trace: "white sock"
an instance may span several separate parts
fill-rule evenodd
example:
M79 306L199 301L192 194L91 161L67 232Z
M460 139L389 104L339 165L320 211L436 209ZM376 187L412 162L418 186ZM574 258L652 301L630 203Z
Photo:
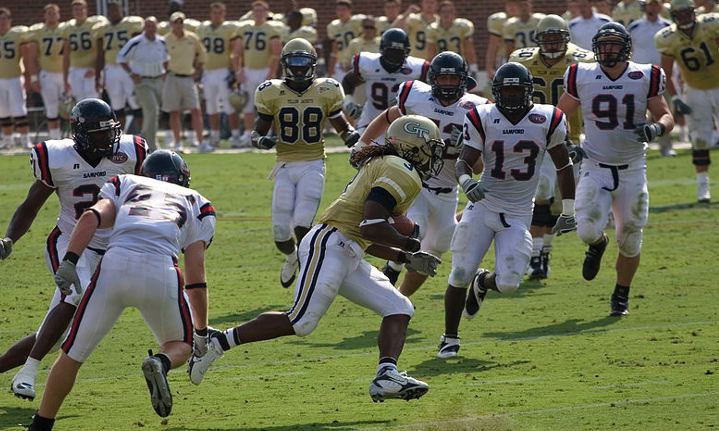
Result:
M20 142L22 147L25 148L31 148L31 143L30 138L28 134L21 134L20 137Z
M36 375L40 362L39 360L29 357L28 357L25 364L22 369L21 371L22 371Z
M218 130L211 130L210 133L211 142L219 142L220 140L220 131Z
M705 172L697 172L696 177L697 182L700 183L707 183L709 179L708 175L708 171L703 171Z
M289 260L297 260L298 258L297 251L297 247L295 247L293 251L289 254L287 256Z
M392 261L388 261L388 266L398 272L402 270L404 266L403 264L394 262Z
M379 375L383 374L388 371L391 370L397 371L397 367L395 364L389 363L382 363L377 365L377 375Z
M245 130L244 133L243 133L241 138L244 139L248 139L250 138L250 134L251 132L247 130Z
M232 137L235 138L239 138L240 134L240 133L239 129L233 129L231 132Z
M61 138L61 133L59 128L55 128L57 129L49 129L49 134L51 139L56 140Z
M10 148L14 147L14 144L13 135L3 135L3 140L2 138L3 146L6 147Z
M555 237L555 235L553 234L544 234L543 237L543 251L550 252L552 249L552 244Z
M539 256L543 246L544 242L544 241L543 237L535 237L533 238L532 239L532 252L531 256L536 257L534 256Z

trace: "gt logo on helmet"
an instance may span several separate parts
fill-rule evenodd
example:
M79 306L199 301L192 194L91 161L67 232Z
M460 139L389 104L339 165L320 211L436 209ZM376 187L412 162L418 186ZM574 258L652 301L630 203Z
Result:
M421 138L428 139L430 133L428 129L422 128L420 124L412 122L406 122L403 127L406 132L413 134Z

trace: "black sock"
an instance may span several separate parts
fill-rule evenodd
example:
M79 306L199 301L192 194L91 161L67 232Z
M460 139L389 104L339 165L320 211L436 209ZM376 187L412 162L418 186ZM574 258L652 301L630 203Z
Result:
M621 301L624 302L628 301L628 295L630 288L630 286L622 286L616 283L615 290L612 296L616 299Z
M171 362L170 357L163 353L159 353L155 355L153 355L161 361L163 368L164 374L167 374L171 368Z
M382 357L381 359L380 357L379 364L381 366L387 364L397 365L397 359L390 357Z
M216 338L219 342L223 350L224 351L228 351L231 347L224 332L222 332L222 331L215 334L214 333L214 338ZM234 335L234 330L233 333Z
M33 421L29 427L27 431L51 431L54 425L55 419L46 418L41 416L37 413L33 417Z

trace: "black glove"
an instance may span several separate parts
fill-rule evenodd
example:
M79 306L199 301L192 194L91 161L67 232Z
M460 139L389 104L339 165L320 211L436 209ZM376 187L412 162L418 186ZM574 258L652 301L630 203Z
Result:
M675 111L676 116L683 116L691 114L693 112L692 108L682 101L679 97L675 95L672 99L674 105Z
M582 160L587 157L585 151L578 145L573 144L573 142L567 138L566 144L570 159L571 159L573 164L577 164Z
M354 130L350 130L352 131L348 131L348 132L344 138L344 142L346 146L346 147L351 148L355 147L354 146L359 140L361 136L360 133Z
M251 143L255 148L268 150L272 148L276 145L276 138L267 136L261 136L257 131L253 131L251 135Z
M661 135L664 130L664 126L659 123L651 123L647 124L644 124L637 127L634 132L637 137L638 142L644 142L648 143L653 141L657 137Z

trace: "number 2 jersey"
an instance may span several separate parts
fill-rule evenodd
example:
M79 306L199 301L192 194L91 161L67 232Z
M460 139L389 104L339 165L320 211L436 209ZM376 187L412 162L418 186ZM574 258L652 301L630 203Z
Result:
M540 175L540 167L547 150L559 145L564 145L566 134L566 120L562 111L552 105L534 104L526 115L516 124L512 124L499 110L496 105L479 105L466 114L464 124L464 144L477 149L482 152L484 167L480 180L485 190L485 198L479 202L492 211L521 217L532 215L533 201Z
M117 210L109 248L120 248L133 252L147 254L169 255L177 259L180 251L199 241L203 241L206 249L210 244L215 232L216 213L212 204L200 194L192 189L142 176L132 175L121 175L113 178L102 187L100 198L112 200Z
M452 105L444 106L433 96L431 86L423 82L417 81L409 81L400 85L398 95L398 108L403 115L422 115L432 120L438 127L445 145L443 156L444 166L438 175L426 181L427 186L434 188L457 188L457 182L455 174L455 162L459 155L459 148L451 145L449 139L454 128L462 130L465 115L474 107L490 103L487 99L467 92Z
M411 80L425 81L430 63L425 60L411 56L407 57L404 64L397 72L391 73L385 70L380 61L381 54L375 53L362 52L353 58L353 68L354 74L365 82L366 100L361 117L357 122L359 128L365 127L384 110L392 106L401 83Z
M329 78L316 78L310 86L302 93L298 93L291 89L283 80L275 79L266 81L259 86L255 93L255 106L260 117L265 120L273 123L277 138L277 162L283 162L320 160L325 158L324 138L322 132L327 118L335 118L341 115L344 98L344 93L340 85L336 80Z
M112 158L102 158L96 167L91 165L75 150L73 139L51 140L42 142L34 147L31 154L31 163L35 178L55 190L60 202L60 211L57 221L57 226L61 232L69 235L83 212L97 202L101 187L109 180L118 175L130 173L139 173L148 151L145 140L136 135L123 135L120 140L119 149ZM98 249L105 249L111 233L111 229L102 229L97 231L89 246Z
M648 64L638 64L630 61L624 73L615 80L609 78L598 63L583 63L571 65L565 73L564 80L565 93L581 102L585 133L585 140L582 145L589 158L601 162L618 165L625 164L644 157L648 144L638 141L634 131L639 125L644 125L648 99L663 93L665 88L665 74L659 66Z

